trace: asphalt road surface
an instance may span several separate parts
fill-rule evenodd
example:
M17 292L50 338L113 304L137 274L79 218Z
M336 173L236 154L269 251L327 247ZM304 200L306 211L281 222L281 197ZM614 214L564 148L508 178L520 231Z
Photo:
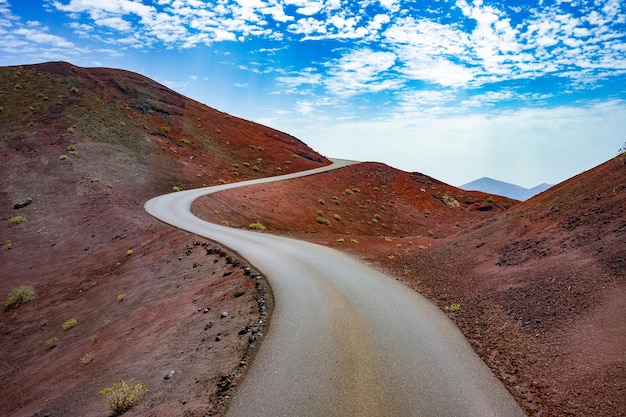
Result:
M501 383L471 348L458 328L434 305L414 291L357 260L333 249L301 241L208 223L190 213L191 204L198 197L230 188L309 175L350 164L350 161L336 160L334 165L309 171L276 177L174 193L152 199L144 205L148 212L164 222L220 243L236 251L265 275L271 286L275 301L271 324L246 377L233 397L226 415L230 417L286 417L357 416L361 417L440 416L512 417L525 415Z

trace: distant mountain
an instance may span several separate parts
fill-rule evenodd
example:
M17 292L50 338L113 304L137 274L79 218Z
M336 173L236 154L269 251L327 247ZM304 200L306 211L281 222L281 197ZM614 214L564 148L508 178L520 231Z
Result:
M492 179L493 178L484 177L458 187L465 190L470 190L481 191L486 193L504 196L522 201L526 200L546 190L552 185L544 183L529 189L513 184Z

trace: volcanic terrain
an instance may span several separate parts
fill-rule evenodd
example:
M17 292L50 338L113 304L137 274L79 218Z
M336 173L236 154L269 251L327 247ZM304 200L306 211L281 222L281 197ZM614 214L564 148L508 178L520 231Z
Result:
M6 382L0 389L0 414L12 416L108 415L98 392L112 382L132 378L147 384L146 398L132 410L133 415L214 415L222 412L231 390L244 375L271 315L271 289L246 261L224 248L157 222L142 210L146 199L179 188L191 188L308 169L329 163L325 158L287 134L208 108L138 74L103 68L85 69L64 63L0 68L0 148L3 158L0 192L1 295L20 285L33 285L37 299L14 309L5 308L0 319L0 373ZM403 172L372 161L305 178L226 191L197 200L192 209L203 219L237 228L261 222L269 233L282 234L331 246L359 257L428 297L453 319L469 342L530 416L626 415L626 322L622 319L626 287L626 168L618 157L522 203L502 197L458 189L423 174ZM62 324L73 317L78 324L64 331ZM27 221L10 226L15 216L23 216Z

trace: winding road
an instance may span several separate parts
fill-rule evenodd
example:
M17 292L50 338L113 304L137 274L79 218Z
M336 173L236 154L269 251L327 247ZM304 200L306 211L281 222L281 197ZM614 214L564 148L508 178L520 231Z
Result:
M361 417L442 416L512 417L525 415L511 396L471 348L458 328L436 307L423 297L391 278L338 251L322 246L268 234L230 228L206 222L193 215L190 210L192 202L199 197L231 188L310 175L348 165L351 161L335 160L333 165L288 175L173 193L149 200L145 205L147 212L164 222L220 243L236 251L265 275L271 286L275 301L271 324L248 373L233 398L226 415L230 417L253 417L357 416Z

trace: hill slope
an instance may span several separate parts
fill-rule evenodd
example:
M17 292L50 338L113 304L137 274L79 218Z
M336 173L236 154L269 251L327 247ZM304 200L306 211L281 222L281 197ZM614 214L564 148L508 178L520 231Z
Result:
M524 201L548 189L552 185L546 184L541 184L529 189L513 184L492 179L488 177L484 177L458 187L465 190L472 190L481 191L486 193L500 195L522 201Z
M245 227L252 222L260 221L272 232L284 233L307 239L310 234L320 235L324 244L334 244L338 238L357 239L364 237L420 237L429 243L441 238L454 235L514 205L516 201L503 197L493 197L480 192L464 191L423 174L403 172L382 164L370 162L346 167L327 173L291 180L285 183L267 184L222 192L196 201L193 207L197 214L209 221L226 224L235 227Z
M461 310L450 314L479 353L531 415L555 416L572 415L625 415L626 411L626 326L619 313L626 305L626 168L615 159L555 186L538 196L514 207L486 222L482 227L433 246L418 256L407 254L392 270L408 284L427 295L443 308L458 302ZM377 257L370 255L372 261L390 267L382 253Z
M225 250L159 223L143 211L143 203L152 196L172 191L174 186L185 188L258 177L320 166L329 162L295 138L284 133L219 112L176 93L136 73L102 68L85 69L64 63L0 68L0 153L3 158L0 179L0 273L0 293L4 298L14 286L33 285L38 298L15 309L5 309L0 316L0 374L7 383L0 386L0 415L102 415L106 408L100 401L99 390L121 378L134 378L149 385L145 402L136 409L142 415L202 415L216 413L231 384L243 370L257 334L248 342L252 326L265 320L265 306L271 301L262 280L248 276L243 264ZM72 317L78 325L64 332L61 325ZM21 216L27 221L11 227L9 220ZM176 371L174 380L163 380L170 370ZM31 203L17 210L14 205L23 201ZM222 311L230 311L228 318L219 319ZM250 326L240 336L241 326Z
M368 163L347 167L334 172L282 183L269 184L221 193L196 201L194 211L208 220L238 227L256 221L263 222L269 232L284 234L335 247L353 254L379 267L428 297L447 312L463 331L471 344L530 415L556 416L569 415L620 415L626 413L626 371L625 366L626 326L618 313L626 305L626 215L626 168L615 160L610 161L554 187L524 203L477 192L463 191L420 174L404 173L380 164Z

